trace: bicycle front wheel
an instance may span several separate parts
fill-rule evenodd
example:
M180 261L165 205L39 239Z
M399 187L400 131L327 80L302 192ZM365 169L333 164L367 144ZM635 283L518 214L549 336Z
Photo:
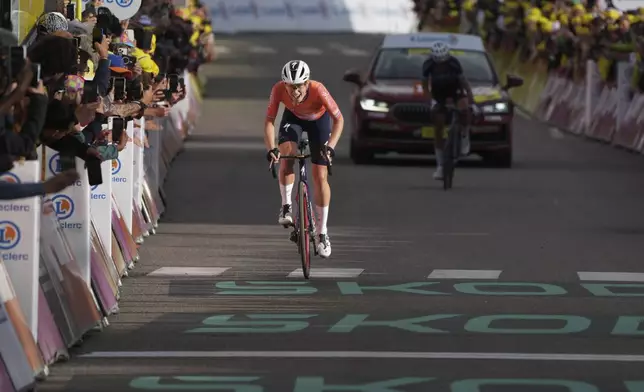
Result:
M444 147L444 159L443 186L444 190L452 188L454 174L456 162L455 162L459 155L460 147L460 138L459 125L453 122L449 128L447 140Z
M310 223L308 209L309 203L308 190L306 185L303 181L299 183L298 198L298 221L299 229L298 244L304 278L309 280L310 272L310 260L311 252L310 245L311 241L310 234L311 236Z

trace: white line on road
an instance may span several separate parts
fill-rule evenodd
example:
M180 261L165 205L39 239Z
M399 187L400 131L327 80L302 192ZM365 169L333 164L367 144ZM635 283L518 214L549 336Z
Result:
M428 235L443 236L486 236L491 235L488 233L479 233L473 232L469 233L465 232L458 233L460 232L447 232L445 233L427 233Z
M360 276L365 269L353 268L311 268L310 273L310 277L315 278L354 278ZM288 277L302 277L303 273L301 267L289 273Z
M222 274L231 268L200 267L162 267L152 272L147 275L152 277L169 276L175 277L184 276L188 277L199 276L217 276Z
M215 45L215 53L220 54L227 54L231 52L230 48L226 47L227 46Z
M433 279L486 279L493 280L498 279L502 272L502 270L465 270L443 269L436 269L426 278Z
M369 56L369 52L365 51L365 50L349 48L344 48L340 50L343 55L354 57L364 57Z
M161 359L178 358L307 358L330 359L431 359L446 360L450 359L461 360L517 360L540 361L568 361L591 362L644 362L644 355L620 354L583 354L561 353L500 353L452 352L401 352L379 351L116 351L112 352L106 351L102 351L79 355L79 357L90 358L157 358Z
M272 48L268 47L256 46L252 46L254 47L249 48L249 50L251 53L262 54L275 54L276 52L276 50Z
M318 48L304 47L299 47L295 50L299 53L305 55L320 55L324 52L322 50Z
M564 139L565 137L564 133L562 131L555 127L550 127L549 129L549 133L551 137L552 138L558 140Z
M577 272L578 276L580 280L585 281L608 281L631 282L644 282L644 273L624 272Z

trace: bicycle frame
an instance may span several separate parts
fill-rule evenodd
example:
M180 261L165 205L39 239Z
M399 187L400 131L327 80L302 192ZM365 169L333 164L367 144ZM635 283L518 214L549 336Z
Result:
M310 197L310 190L308 182L308 175L306 167L306 156L304 153L307 143L306 141L302 141L298 143L299 157L298 159L299 173L298 185L296 193L296 200L299 200L299 196L300 188L299 183L303 183L307 196L308 194L306 209L308 220L311 224L311 238L314 238L316 234L315 218L311 208ZM294 222L295 230L298 234L301 233L302 228L299 227L299 206L296 210ZM315 252L317 254L316 249Z

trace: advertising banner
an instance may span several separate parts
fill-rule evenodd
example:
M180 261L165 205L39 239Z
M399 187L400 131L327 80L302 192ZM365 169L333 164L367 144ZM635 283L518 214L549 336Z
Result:
M13 200L6 200L0 201L0 210L3 214L0 218L0 254L11 279L15 286L15 291L28 326L35 340L37 338L38 316L39 245L41 197L32 197ZM29 183L40 182L40 161L35 161L16 162L12 171L5 173L0 177L0 181L4 181L16 183Z

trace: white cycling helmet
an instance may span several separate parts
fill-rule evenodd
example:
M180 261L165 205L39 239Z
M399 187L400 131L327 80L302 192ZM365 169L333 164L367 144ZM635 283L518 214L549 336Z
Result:
M450 54L450 46L443 42L437 41L430 46L432 58L437 61L440 62L447 60Z
M309 80L310 74L310 70L308 65L304 61L298 60L292 60L285 64L282 70L281 76L283 81L288 84L301 84Z

